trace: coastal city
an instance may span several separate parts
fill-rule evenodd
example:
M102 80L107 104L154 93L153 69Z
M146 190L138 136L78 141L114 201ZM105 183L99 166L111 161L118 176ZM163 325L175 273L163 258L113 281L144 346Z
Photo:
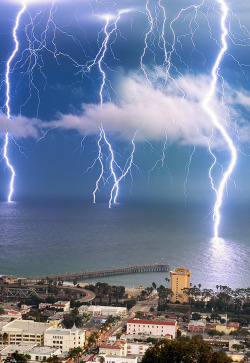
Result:
M166 285L157 286L154 281L147 287L129 288L122 286L112 286L103 281L92 284L85 283L72 275L72 283L51 277L37 278L35 283L31 278L18 278L11 276L2 276L0 280L0 360L5 363L26 362L48 362L52 363L69 362L133 363L142 362L182 362L182 356L187 358L187 351L190 355L188 362L242 362L250 360L250 289L231 289L227 286L216 285L214 290L192 285L191 273L189 269L177 267L165 276Z

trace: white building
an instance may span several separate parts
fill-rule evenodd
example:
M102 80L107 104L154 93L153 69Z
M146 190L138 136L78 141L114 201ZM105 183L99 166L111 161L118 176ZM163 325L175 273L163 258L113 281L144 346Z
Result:
M30 350L34 347L35 347L35 344L29 343L21 343L17 345L15 344L13 344L9 345L1 350L0 352L0 356L3 360L4 359L10 356L17 351L18 353L23 354L29 354Z
M36 346L29 350L30 351L25 352L25 354L29 354L31 357L30 361L44 361L50 357L60 355L61 353L60 349L52 347L44 346Z
M51 326L46 323L39 323L32 320L14 320L6 324L0 324L0 334L8 333L8 344L31 343L42 345L44 344L44 334L46 330Z
M111 315L114 316L126 316L128 312L127 308L125 307L102 306L97 306L93 305L89 306L85 305L83 305L78 308L80 314L81 314L85 313L96 317L99 316L106 317Z
M141 334L145 335L154 336L165 337L173 339L176 338L177 334L177 322L156 320L148 320L134 319L130 319L127 324L127 334L131 334L136 335Z
M144 355L147 349L152 346L152 343L141 343L133 342L129 343L128 341L127 346L127 355L131 355L138 356L140 357Z
M85 331L76 328L75 324L71 329L63 329L59 328L55 329L56 328L50 327L46 332L44 338L44 345L58 348L59 349L63 352L68 352L70 349L78 347L83 347L85 343Z

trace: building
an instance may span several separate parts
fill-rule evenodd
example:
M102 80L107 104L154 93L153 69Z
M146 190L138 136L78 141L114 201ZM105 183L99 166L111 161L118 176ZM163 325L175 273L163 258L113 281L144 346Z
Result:
M1 350L0 355L1 359L5 359L8 357L10 357L13 353L17 352L20 354L27 354L31 356L31 361L44 361L50 357L54 356L52 355L57 355L57 356L61 354L61 352L59 349L50 347L42 346L37 346L36 344L26 343L20 343L22 344L14 345L10 345Z
M14 320L8 323L0 323L0 334L8 333L8 341L7 339L8 344L31 343L42 345L44 344L44 334L46 330L51 326L46 323L38 323L31 320Z
M23 354L29 354L31 357L30 361L40 361L40 362L44 361L53 356L57 356L61 354L61 353L60 349L52 347L44 346L36 346L34 347L28 351L27 351Z
M85 305L83 305L78 308L80 314L84 314L83 313L91 315L94 317L99 317L99 316L103 317L114 316L126 316L128 312L127 308L125 307L104 306L97 306L93 305L89 306Z
M11 318L18 319L22 319L22 313L18 311L11 309L4 309L4 314L11 317Z
M175 321L148 320L134 319L130 319L127 323L127 334L131 334L136 335L141 334L150 336L165 337L172 339L176 338L177 334L177 322Z
M188 302L188 295L183 292L183 289L189 289L190 287L190 277L191 273L189 269L181 268L178 267L172 271L170 271L171 281L171 290L173 291L173 295L171 299L172 302L180 301L181 302Z
M18 353L23 354L29 354L30 350L34 347L35 347L35 344L31 343L21 343L17 345L14 344L10 345L9 345L4 348L0 351L0 355L1 359L5 359L10 356L17 351Z
M222 332L227 335L231 333L231 331L235 331L239 328L240 324L237 322L231 322L227 324L212 324L210 325L210 329L214 329L220 332Z
M39 309L42 310L49 308L53 308L57 310L62 310L64 312L70 312L70 302L68 301L58 301L53 304L45 303L40 303L39 305Z
M68 352L70 349L78 347L84 347L85 341L85 331L80 329L76 328L75 324L71 329L64 329L60 328L54 329L56 328L51 327L45 332L44 341L44 345L53 347L57 348L61 350L61 352Z
M121 356L126 356L127 354L127 343L124 341L119 341L112 344L104 344L100 345L99 350L99 355L104 355Z
M191 320L188 325L188 330L189 332L202 333L202 335L205 331L206 327L206 323L202 320Z
M129 356L130 354L136 356L142 357L145 353L148 348L152 346L152 343L142 343L132 342L128 342L127 345L127 355Z
M65 312L70 312L70 301L59 301L55 302L53 305L52 303L52 308L54 308L58 310L62 310L61 309Z

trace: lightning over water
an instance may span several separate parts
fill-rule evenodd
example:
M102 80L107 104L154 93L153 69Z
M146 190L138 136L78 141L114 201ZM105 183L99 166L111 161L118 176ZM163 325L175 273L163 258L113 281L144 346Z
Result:
M222 33L221 37L221 41L222 45L219 53L214 64L212 71L212 79L209 91L203 103L204 108L211 118L212 121L217 130L220 132L223 138L227 144L231 154L231 159L228 166L227 170L223 172L223 176L219 184L218 189L214 187L213 177L211 176L213 167L216 163L216 159L209 171L210 178L212 179L212 186L216 191L216 202L214 208L214 212L213 216L214 220L214 238L218 239L219 233L219 228L221 217L220 210L223 200L226 185L233 171L236 164L237 158L237 153L236 148L226 129L223 125L219 120L217 115L213 110L210 104L212 99L216 93L216 88L217 82L219 75L218 73L223 56L227 49L227 44L226 39L228 32L226 25L226 21L228 13L228 8L224 0L218 0L218 4L220 4L222 14L220 24ZM212 154L213 158L214 156L213 152Z
M11 117L10 100L10 78L11 64L19 48L19 42L17 36L17 31L18 29L21 16L26 9L26 5L23 1L23 5L21 9L18 13L16 18L15 25L13 29L13 38L15 46L14 50L11 55L7 62L5 77L6 89L6 102L5 104L7 117L9 121ZM15 172L14 168L10 162L8 155L9 137L9 132L7 131L6 130L3 155L7 165L11 173L11 177L9 187L8 202L11 202L12 198L12 195L14 191L14 186Z
M8 195L1 197L12 202L15 182L15 197L22 194L22 187L27 188L27 196L32 188L21 177L22 171L27 169L26 161L17 162L10 152L10 141L15 139L14 149L19 141L25 145L36 162L34 169L39 177L39 188L43 189L42 183L43 177L51 196L63 189L86 197L90 196L95 205L105 200L109 209L134 194L139 198L151 196L166 202L175 198L183 201L187 210L189 200L202 200L206 194L208 209L212 209L211 226L215 240L221 237L226 222L223 217L223 206L234 197L244 192L244 177L236 172L238 164L249 154L250 131L249 118L250 92L249 86L250 66L247 57L250 45L250 34L243 10L249 11L248 4L230 4L226 0L200 1L190 0L186 1L140 0L135 3L128 0L116 0L85 2L74 0L70 3L58 0L32 0L22 1L15 0L0 5L6 12L0 33L5 56L0 64L0 84L1 106L4 114L0 118L0 124L3 140L2 155L11 177ZM80 158L65 166L71 151L81 149ZM57 162L54 170L50 163L61 156L59 150L63 153L62 161ZM64 172L74 165L74 172ZM75 183L78 187L70 187Z

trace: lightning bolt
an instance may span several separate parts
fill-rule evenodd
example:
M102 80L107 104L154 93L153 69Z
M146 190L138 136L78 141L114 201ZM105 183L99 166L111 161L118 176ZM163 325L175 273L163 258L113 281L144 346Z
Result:
M115 30L115 28L108 32L108 28L110 20L110 16L107 16L106 23L104 29L105 38L97 55L93 62L92 61L91 68L97 62L99 70L102 77L102 81L99 94L100 96L100 104L102 109L103 103L103 90L106 83L106 74L102 67L102 62L105 56L107 49L107 45L111 35ZM99 189L99 182L101 181L104 172L103 157L101 142L103 138L108 147L111 155L110 169L116 183L117 178L114 169L114 153L111 145L108 141L102 124L100 128L100 133L98 143L98 150L99 150L97 158L99 162L101 167L101 171L98 178L96 182L96 186L93 192L93 203L97 202L96 201L96 193ZM98 61L97 60L99 55L101 55Z
M120 177L116 180L111 190L109 204L109 208L111 208L112 204L112 199L113 201L113 203L116 204L116 201L118 196L119 188L119 184L121 180L125 178L125 177L131 169L131 168L133 164L135 148L135 141L136 135L138 131L136 131L133 138L131 142L132 144L132 151L127 161L123 172ZM113 194L116 189L114 200L113 198Z
M226 39L228 32L226 25L226 21L228 13L228 8L224 0L217 0L217 2L220 6L222 14L221 16L220 25L222 34L221 35L221 43L222 45L214 64L211 74L212 78L209 91L206 97L202 103L203 107L210 117L214 125L221 135L225 141L230 151L231 155L231 159L228 167L224 173L219 185L218 189L215 188L212 176L212 169L216 163L216 159L213 153L210 154L214 157L214 162L212 166L209 171L209 175L212 183L212 187L216 192L216 203L215 203L213 216L214 222L214 238L218 240L219 232L219 228L221 217L220 210L223 200L224 193L226 185L233 171L236 164L237 158L237 151L234 145L233 141L230 137L225 127L220 122L216 114L210 105L211 102L216 93L216 88L218 77L219 68L223 57L227 49L227 44Z
M11 63L19 49L19 44L17 36L17 31L18 29L21 16L24 12L26 9L26 5L23 1L21 10L18 12L13 30L13 37L15 45L15 47L12 53L7 62L5 77L6 91L6 102L5 104L7 117L9 121L11 117L10 100L10 71ZM7 165L11 173L11 177L9 187L8 202L11 202L12 198L12 195L14 191L14 187L15 171L12 165L9 160L8 154L9 138L9 134L10 133L6 132L5 137L5 141L3 151L4 149L3 155Z
M187 197L186 188L187 190L186 186L187 187L188 178L190 170L190 166L192 162L192 159L196 150L196 148L197 147L193 146L193 149L191 153L190 154L187 165L186 166L186 176L184 184L184 191L185 205L186 205Z
M101 170L98 178L96 182L96 186L93 192L93 203L97 202L96 201L96 193L99 189L99 183L103 177L104 171L103 158L103 154L101 142L103 138L105 143L108 147L110 155L110 171L113 178L114 182L110 195L109 208L111 208L114 190L116 190L114 200L115 204L118 195L119 187L119 182L123 179L130 169L133 161L134 149L135 148L134 139L132 140L133 146L133 150L130 156L131 163L129 163L130 167L126 168L126 169L118 179L115 170L115 164L120 169L119 165L115 161L114 151L111 144L106 135L103 125L101 125L99 137L98 142L98 155L96 161L98 160L101 167ZM99 71L102 77L102 80L99 93L100 99L100 103L101 109L103 106L103 92L107 81L107 77L102 65L105 56L107 51L109 41L112 34L117 32L117 24L122 14L129 12L130 11L126 9L118 12L115 22L113 23L113 27L109 32L108 28L110 24L110 16L106 16L106 23L103 31L105 35L105 38L102 43L98 53L94 59L89 66L89 70L96 64L98 65Z
M151 85L151 82L149 78L144 65L143 62L144 56L145 58L146 50L148 49L148 45L147 40L150 34L152 33L153 29L153 18L148 6L149 6L149 0L147 0L146 3L146 8L149 25L149 28L145 35L144 40L144 46L143 51L141 56L140 61L141 68L149 84Z

